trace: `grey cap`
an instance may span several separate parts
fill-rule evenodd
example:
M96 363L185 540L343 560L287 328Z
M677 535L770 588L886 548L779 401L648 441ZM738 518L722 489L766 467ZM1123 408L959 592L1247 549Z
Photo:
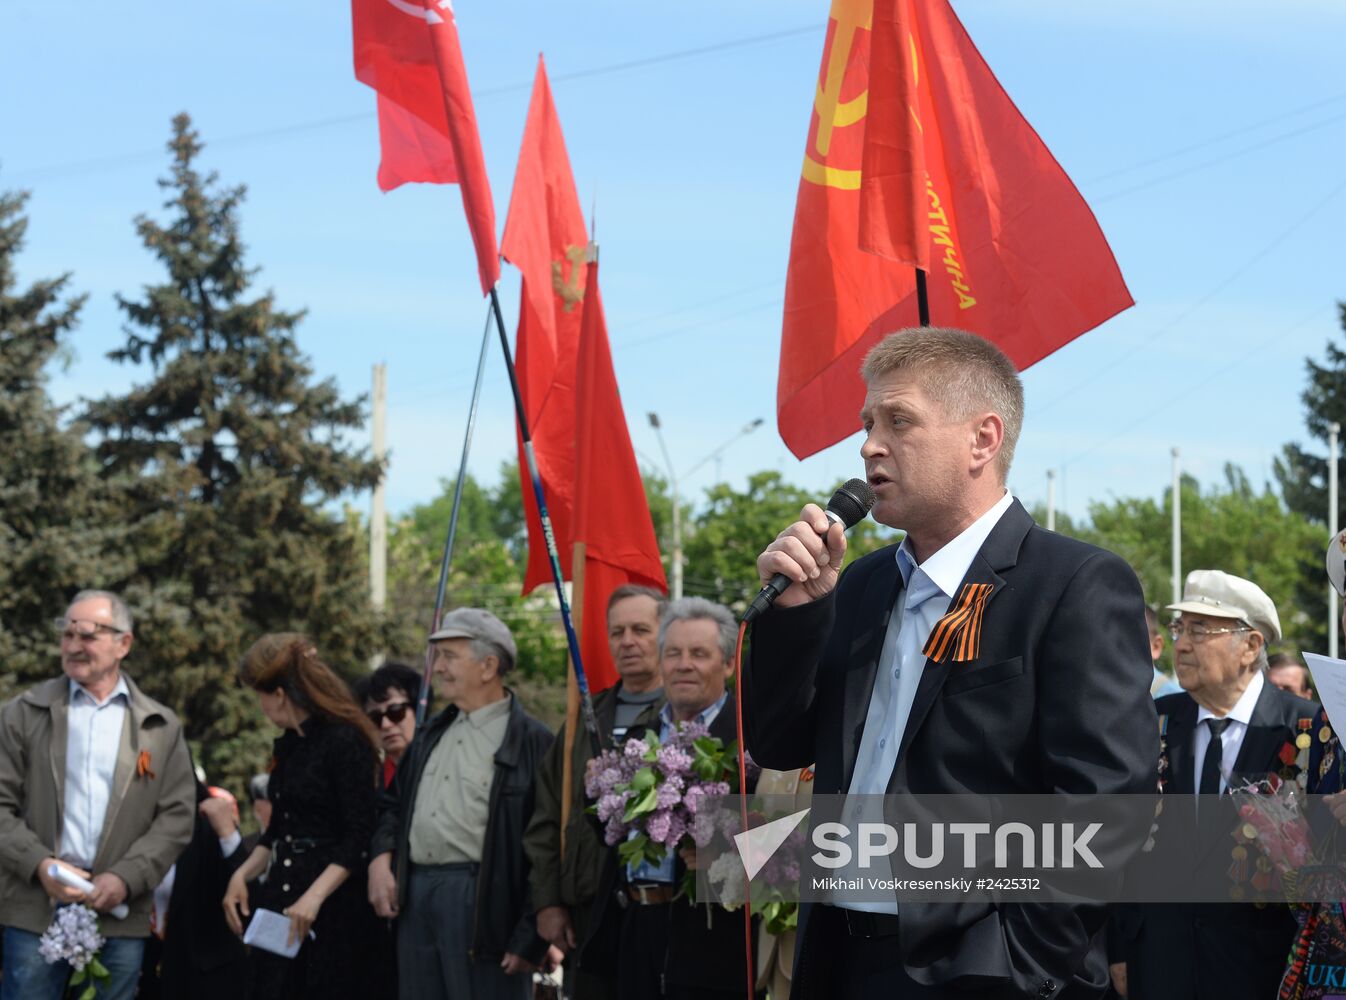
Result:
M508 655L512 665L517 659L517 646L507 625L492 613L481 608L458 608L444 616L438 629L429 636L429 641L462 638L488 641L503 649Z
M1267 642L1277 641L1281 636L1280 622L1275 605L1264 591L1251 581L1216 570L1194 570L1187 576L1182 602L1168 605L1170 610L1245 621L1262 634Z

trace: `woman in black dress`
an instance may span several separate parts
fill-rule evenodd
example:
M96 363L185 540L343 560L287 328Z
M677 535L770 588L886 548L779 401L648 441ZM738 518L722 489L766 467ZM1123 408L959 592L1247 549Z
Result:
M348 996L363 976L360 959L369 922L365 883L367 848L375 820L378 735L339 677L319 659L309 639L295 633L265 635L250 647L238 668L241 682L255 691L263 714L286 731L276 740L268 795L273 807L272 821L249 857L232 876L222 904L230 927L239 934L252 911L261 907L290 917L290 938L303 944L293 960L254 947L250 952L247 996L255 1000ZM249 896L248 883L269 869L269 875Z

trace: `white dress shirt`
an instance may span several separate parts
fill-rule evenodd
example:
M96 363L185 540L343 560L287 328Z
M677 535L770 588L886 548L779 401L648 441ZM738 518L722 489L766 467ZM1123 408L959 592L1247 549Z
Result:
M1255 707L1265 682L1263 674L1259 669L1227 717L1231 721L1222 734L1222 747L1219 788L1221 795L1226 791ZM1205 720L1213 718L1220 718L1203 706L1198 708L1194 750L1193 789L1200 789L1202 764L1211 740L1211 731Z
M63 823L59 851L60 858L87 870L91 868L98 849L112 789L115 768L129 702L129 691L125 678L121 676L109 697L100 703L81 686L71 679L66 752Z
M1014 501L1008 490L996 504L922 564L917 564L908 538L903 540L895 555L905 586L890 615L849 790L851 796L881 796L886 793L926 659L922 650L935 624L948 610L957 589L992 530ZM854 822L883 822L878 798L859 801L847 809ZM889 903L846 902L837 905L870 912L897 913L896 901ZM886 872L858 873L885 878Z

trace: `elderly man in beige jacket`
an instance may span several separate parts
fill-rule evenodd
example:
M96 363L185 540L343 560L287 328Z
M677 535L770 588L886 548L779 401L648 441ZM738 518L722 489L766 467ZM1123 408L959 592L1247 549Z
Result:
M37 949L58 905L83 902L100 912L101 932L107 939L100 958L112 977L99 988L99 1000L120 1000L134 996L146 936L151 932L152 891L190 839L194 822L194 787L191 763L180 723L170 710L145 696L119 666L132 647L132 618L119 596L103 591L81 591L58 622L63 673L0 706L0 923L4 928L4 964L0 1000L60 1000L72 969L64 962L48 964ZM64 866L92 883L91 893L69 887L48 874L53 866Z

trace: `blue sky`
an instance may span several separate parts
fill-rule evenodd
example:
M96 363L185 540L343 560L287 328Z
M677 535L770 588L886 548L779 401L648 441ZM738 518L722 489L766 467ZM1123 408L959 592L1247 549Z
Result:
M1079 516L1093 499L1159 493L1170 481L1170 447L1181 446L1187 470L1210 482L1230 460L1261 482L1283 442L1303 438L1303 361L1338 333L1334 301L1346 295L1339 236L1346 227L1346 81L1339 69L1346 8L1327 0L1021 3L961 0L954 6L994 71L1095 209L1138 305L1027 371L1028 410L1010 486L1029 503L1045 497L1047 469L1058 469L1058 506ZM154 2L72 7L43 0L5 0L1 7L0 187L30 189L30 233L21 278L73 271L73 288L90 293L70 368L53 379L53 394L66 403L146 377L103 358L122 338L113 292L131 293L162 276L132 230L136 213L159 211L170 117L188 110L207 144L203 164L249 192L241 217L251 261L285 307L309 309L298 338L320 374L334 376L348 395L367 391L373 362L388 363L391 511L428 499L457 466L484 309L456 189L423 186L379 194L373 93L352 78L348 6L333 2L240 0L225 7ZM802 463L790 456L773 429L780 312L796 186L827 14L825 2L456 3L500 223L502 227L537 53L545 53L585 212L595 201L610 338L634 444L646 461L661 457L644 413L658 410L675 466L686 471L757 416L767 423L723 453L724 479L769 467L819 491L860 470L856 437ZM491 356L471 468L488 479L513 452L512 409L498 351ZM508 266L501 292L511 333L517 309L517 278ZM709 461L682 484L694 499L715 477Z

